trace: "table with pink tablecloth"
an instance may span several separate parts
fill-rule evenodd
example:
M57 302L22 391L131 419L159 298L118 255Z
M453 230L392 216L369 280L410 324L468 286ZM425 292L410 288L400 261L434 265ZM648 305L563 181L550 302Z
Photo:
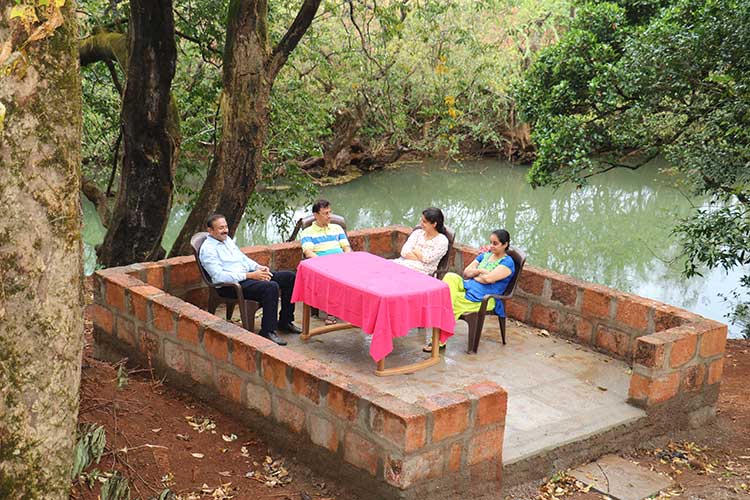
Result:
M422 327L439 328L441 342L452 336L455 325L449 289L446 283L367 252L352 252L324 256L302 261L298 267L292 300L320 309L362 329L365 333L373 335L369 354L376 361L382 361L393 349L393 338L407 335L411 328Z

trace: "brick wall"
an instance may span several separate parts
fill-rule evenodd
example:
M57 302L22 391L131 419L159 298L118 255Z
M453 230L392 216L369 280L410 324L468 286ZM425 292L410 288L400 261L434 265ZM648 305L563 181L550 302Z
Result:
M532 266L525 265L514 297L507 305L508 316L533 326L538 327L588 346L629 363L633 369L629 393L631 403L649 410L681 410L671 419L678 427L698 424L712 415L718 394L728 326L676 307ZM462 269L478 255L478 249L457 244L454 269Z
M302 446L312 465L325 464L328 470L343 470L363 495L375 498L452 498L456 491L499 489L502 476L502 448L508 394L499 386L486 381L410 404L353 379L319 362L279 346L200 309L208 298L193 257L179 257L165 260L97 271L94 278L95 303L90 307L98 357L113 357L125 353L135 360L152 365L170 376L170 380L202 396L213 397L235 414L253 414L284 429L281 434L274 428L275 438L297 449ZM352 248L390 257L395 255L409 233L409 228L396 227L349 232ZM298 242L242 249L252 259L276 269L294 269L302 256Z

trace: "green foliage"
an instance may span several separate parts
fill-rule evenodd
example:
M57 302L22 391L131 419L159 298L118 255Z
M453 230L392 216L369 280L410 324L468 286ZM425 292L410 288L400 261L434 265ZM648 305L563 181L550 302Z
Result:
M78 439L74 451L74 462L71 474L73 480L77 479L86 468L94 462L98 464L106 445L106 437L104 428L100 425L93 424L80 427L78 431Z
M557 27L567 18L571 0L473 0L410 2L377 2L363 0L342 2L324 1L313 23L275 81L271 99L271 119L259 189L249 204L249 215L271 212L278 224L285 224L290 216L289 206L313 197L317 188L297 166L299 160L322 155L327 142L332 139L335 113L340 110L356 110L362 121L356 140L375 153L399 147L428 154L456 155L467 142L502 149L508 140L505 133L516 123L510 90L538 49L558 39ZM222 84L221 71L228 1L195 0L174 5L178 47L178 60L172 91L180 111L182 140L175 181L177 203L190 207L204 180L221 130L217 122ZM84 69L84 173L104 188L109 178L119 127L120 98L106 66L100 63ZM126 32L129 4L104 0L88 0L82 4L83 36L103 29ZM271 45L280 40L298 12L299 0L278 0L268 5ZM125 83L121 70L115 68L120 81Z
M746 58L750 39L750 0L676 0L669 2L585 2L561 42L542 51L515 93L523 116L533 124L538 156L527 177L533 185L583 184L591 176L615 167L637 168L660 154L672 166L669 170L685 188L710 198L709 206L698 208L694 217L681 221L674 230L684 246L687 261L685 275L696 274L701 266L730 268L750 264L750 212L750 59Z
M130 487L128 479L124 477L117 471L115 471L102 486L99 495L101 500L130 500Z

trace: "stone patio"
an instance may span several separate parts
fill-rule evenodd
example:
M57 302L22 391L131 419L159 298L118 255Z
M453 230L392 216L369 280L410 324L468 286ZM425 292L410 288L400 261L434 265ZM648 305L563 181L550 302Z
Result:
M343 330L314 337L305 342L297 335L282 335L289 344L288 348L322 362L354 379L371 385L404 401L413 403L439 393L459 389L481 380L491 380L509 392L502 462L506 465L526 460L552 449L601 434L609 430L628 425L646 417L646 412L627 403L631 369L623 362L513 320L509 320L506 335L507 345L502 345L497 321L490 317L484 327L478 354L466 354L467 328L465 321L458 322L455 335L450 340L439 365L411 374L381 378L374 374L375 364L369 354L370 337L358 329ZM428 356L420 350L427 336L424 330L414 329L408 336L395 339L394 350L385 363L389 367L411 363ZM322 326L322 321L312 317L311 327ZM301 307L297 307L297 317L301 318Z

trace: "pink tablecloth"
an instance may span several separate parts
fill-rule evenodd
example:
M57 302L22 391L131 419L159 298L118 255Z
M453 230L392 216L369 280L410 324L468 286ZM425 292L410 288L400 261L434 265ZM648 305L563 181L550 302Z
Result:
M406 335L411 327L437 327L441 329L441 342L453 335L455 324L448 286L444 282L366 252L354 252L318 257L301 262L298 268L291 302L302 302L325 311L359 327L365 332L373 336L369 353L375 361L383 360L393 349L392 338Z

